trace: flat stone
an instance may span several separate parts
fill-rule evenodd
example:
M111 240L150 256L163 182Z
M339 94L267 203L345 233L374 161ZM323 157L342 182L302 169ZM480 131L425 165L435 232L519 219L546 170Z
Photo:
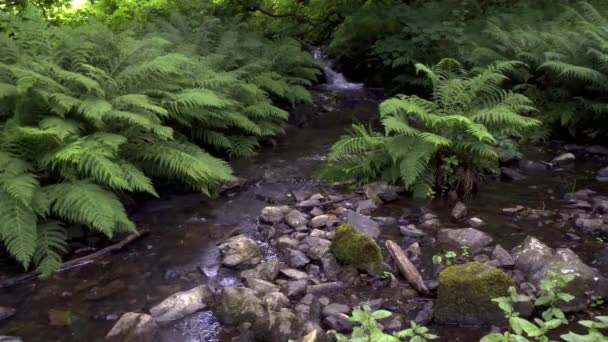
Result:
M263 298L263 303L268 309L277 311L283 308L288 308L290 304L289 299L281 292L273 292L271 293L267 293Z
M293 228L304 225L304 226L307 225L308 221L307 215L299 211L294 209L289 212L285 217L285 223L286 223Z
M321 260L324 274L328 280L336 280L340 272L341 268L338 262L335 257L332 253L327 253Z
M290 281L285 284L283 288L283 292L289 297L297 297L306 293L308 286L309 281L304 279L302 280L298 280Z
M307 256L315 260L320 260L324 255L328 253L331 247L331 241L322 238L310 236L304 239L304 243L310 247L307 252Z
M325 317L324 322L329 328L336 331L340 333L350 333L353 329L353 323L346 314L337 314L331 316Z
M283 269L282 268L281 273L290 278L296 280L297 280L307 279L311 277L305 272L300 271L296 269Z
M275 284L265 280L253 278L247 278L245 282L248 288L252 289L256 294L262 296L266 294L279 291L279 288Z
M274 281L278 275L281 265L280 261L277 259L274 259L261 263L253 269L246 270L241 272L241 277L246 279L247 278L254 278L261 279L269 281Z
M603 229L606 225L603 219L580 218L575 219L575 225L579 228L583 230L585 232L589 234L592 234Z
M497 260L499 262L500 266L505 266L507 267L514 266L515 262L514 258L513 258L509 252L505 250L502 246L498 245L497 245L494 250L492 256L492 258Z
M350 312L350 308L348 305L336 303L332 303L332 304L327 305L323 308L322 312L323 316L329 316L337 314L347 314Z
M259 247L256 241L244 235L237 235L227 240L218 247L222 254L223 255L222 264L229 267L244 267L257 265L261 260L261 256Z
M126 342L139 342L152 341L159 327L155 320L149 315L141 313L134 313L130 312L122 315L120 318L106 336L106 340Z
M310 260L302 251L292 249L288 251L288 262L289 266L296 268L304 267L305 266L310 263Z
M295 249L300 244L299 240L290 237L286 235L282 236L277 239L277 244L280 249Z
M369 215L373 213L378 207L374 201L370 199L366 200L364 200L357 203L357 205L356 212L365 215Z
M430 220L423 221L423 222L419 224L419 227L425 230L431 230L440 228L442 225L441 221L438 219L428 219Z
M486 225L484 221L481 219L477 217L472 217L466 221L467 225L471 226L473 228L477 228L482 227Z
M553 158L551 162L553 165L560 166L572 164L574 163L576 158L574 154L570 153L564 153L560 155Z
M314 217L323 215L324 214L323 210L318 207L314 207L310 212L310 214L314 216Z
M151 316L158 322L164 322L177 320L196 312L207 308L213 297L211 290L205 285L201 285L190 290L176 293L163 300L162 302L150 309Z
M501 211L503 214L512 216L524 210L526 208L518 204L518 206L507 208L503 208Z
M366 234L374 239L380 236L380 231L378 223L374 221L368 217L355 212L349 210L347 213L347 223L353 226L358 232Z
M283 222L285 215L292 209L287 206L269 206L262 209L260 216L260 221L271 224L275 224Z
M520 168L525 172L529 174L536 174L544 172L548 170L547 164L540 162L522 159L519 163Z
M323 214L324 215L315 216L311 221L309 225L313 228L319 228L330 227L337 223L338 221L337 217L333 215L329 215Z
M401 226L399 227L401 235L412 238L416 239L421 238L427 235L423 230L417 229L415 225L411 224L406 226Z
M0 336L0 342L22 342L24 341L20 338L15 336Z
M341 283L335 282L331 282L329 283L325 283L316 285L312 285L308 286L307 293L312 294L318 296L331 296L342 292L344 289Z
M464 228L462 229L443 229L439 231L438 236L439 243L445 244L453 248L459 248L465 245L473 254L492 242L493 238L487 234L478 230L471 228Z
M501 174L501 179L507 181L520 181L526 178L527 177L517 171L507 167L502 167L500 168Z
M608 148L598 145L594 145L590 146L585 149L587 153L593 154L604 155L604 156L608 155Z

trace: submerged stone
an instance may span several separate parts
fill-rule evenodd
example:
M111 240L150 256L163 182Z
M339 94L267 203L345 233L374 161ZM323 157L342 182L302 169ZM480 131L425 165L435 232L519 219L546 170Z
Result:
M356 266L362 266L368 264L380 264L383 260L380 248L373 238L365 234L357 232L357 231L352 225L344 224L337 228L336 233L331 245L331 249L338 261L344 264Z
M159 322L171 321L179 319L196 312L207 308L212 298L212 292L206 285L202 285L187 291L178 292L170 296L157 305L150 309L150 313L155 320Z
M492 299L507 295L509 287L514 285L513 281L510 276L498 269L475 262L448 267L440 273L439 278L438 296L436 301L435 320L440 323L468 325L479 325L498 324L505 320L503 312Z
M125 313L118 321L106 336L106 339L111 341L132 342L144 342L153 340L157 330L158 330L158 326L155 320L149 315L141 313Z

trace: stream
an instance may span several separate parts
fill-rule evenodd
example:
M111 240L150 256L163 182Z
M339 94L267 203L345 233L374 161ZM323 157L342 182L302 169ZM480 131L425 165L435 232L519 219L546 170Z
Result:
M101 341L123 312L144 312L171 294L206 283L215 288L238 286L241 282L238 272L219 266L219 252L216 245L235 230L255 236L260 209L271 204L296 203L291 193L303 190L317 192L332 189L332 185L318 181L317 176L329 147L355 121L367 123L377 115L377 106L383 95L371 92L360 84L350 83L326 63L327 83L315 90L315 105L297 107L292 114L301 127L290 125L284 137L278 138L275 147L264 147L255 158L233 162L235 173L249 182L242 187L225 193L215 200L199 194L165 194L161 199L145 201L131 214L140 229L150 230L150 234L118 252L87 265L56 274L47 279L34 281L0 290L0 305L17 308L15 317L0 322L0 335L20 336L24 341ZM541 218L510 223L501 212L502 208L520 205L531 208L552 210L562 208L562 195L574 189L591 188L602 194L608 194L608 185L595 181L595 174L603 165L596 160L576 163L573 168L549 170L517 182L487 181L479 195L466 199L469 212L487 222L484 230L506 249L510 249L532 234L550 246L572 248L589 265L601 267L601 273L608 274L608 265L595 265L594 253L602 246L592 238L583 237L576 241L565 240L563 235L571 229ZM158 341L230 341L238 332L224 331L211 311L202 311L161 327ZM380 208L373 216L399 217L412 212L423 206L438 214L447 223L450 206L444 201L421 202L408 199L401 199ZM432 330L441 336L441 341L477 341L490 328L472 328L432 326ZM525 150L526 157L533 160L549 160L552 156L546 148L531 146ZM383 229L383 237L400 239L397 225ZM275 250L261 241L264 258L272 258ZM428 266L435 249L422 246ZM58 313L67 320L49 321L49 313ZM361 289L360 298L368 295Z

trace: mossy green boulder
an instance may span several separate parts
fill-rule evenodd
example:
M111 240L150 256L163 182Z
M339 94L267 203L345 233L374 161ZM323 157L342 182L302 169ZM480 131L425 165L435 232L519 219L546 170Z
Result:
M332 242L331 249L338 261L343 264L367 268L371 265L377 265L382 263L383 259L380 247L371 237L363 233L359 233L352 225L344 224L337 228L334 238Z
M448 267L440 273L439 278L438 296L436 301L435 320L440 323L467 325L482 325L497 324L505 321L503 313L492 299L507 295L509 287L514 285L512 278L501 270L475 262Z

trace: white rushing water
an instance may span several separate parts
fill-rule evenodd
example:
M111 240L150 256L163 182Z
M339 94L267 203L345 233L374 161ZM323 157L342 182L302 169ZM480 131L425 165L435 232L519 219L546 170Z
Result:
M334 70L333 68L333 64L321 50L321 49L317 47L313 47L312 51L314 58L318 60L322 63L323 69L326 79L326 83L324 86L328 88L340 90L357 90L363 88L363 83L353 83L347 80L343 74Z

